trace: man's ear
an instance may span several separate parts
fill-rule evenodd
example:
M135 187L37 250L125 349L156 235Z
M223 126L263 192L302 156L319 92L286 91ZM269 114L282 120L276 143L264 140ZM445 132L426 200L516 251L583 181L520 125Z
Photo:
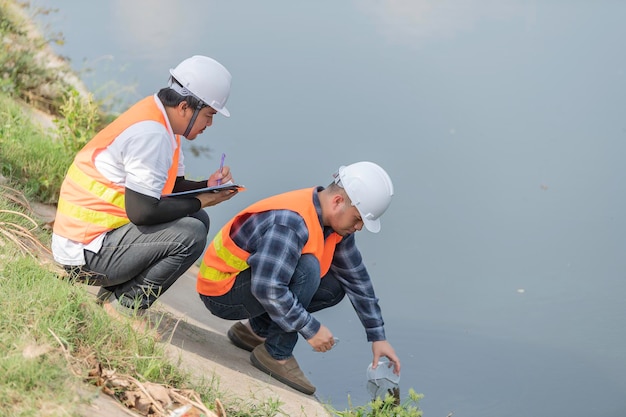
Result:
M332 201L332 204L333 208L336 208L342 205L343 204L345 199L341 193L337 193L335 194L334 194L331 201Z
M188 108L189 108L188 103L184 100L177 105L177 110L181 116L183 116Z

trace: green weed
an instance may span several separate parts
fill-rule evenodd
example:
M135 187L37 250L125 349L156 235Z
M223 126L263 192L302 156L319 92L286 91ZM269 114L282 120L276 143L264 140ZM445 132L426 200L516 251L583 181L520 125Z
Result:
M92 96L83 97L77 90L72 88L65 93L63 102L59 109L60 113L60 117L54 119L54 123L57 128L57 135L63 146L65 152L73 155L83 148L86 143L95 135L98 129L102 127L100 124L101 119L99 106Z
M29 198L48 203L56 202L60 188L60 185L73 158L74 154L64 149L62 144L53 139L52 134L40 126L33 123L32 119L25 114L23 109L8 97L0 95L0 171L3 176L10 179L14 185L19 185Z
M61 95L57 94L67 88L67 84L61 75L62 71L58 68L52 68L50 62L46 58L45 51L49 43L56 39L45 39L28 29L32 27L21 13L22 9L14 2L0 0L0 36L3 46L0 50L0 91L13 97L17 97L38 108L55 114L60 104ZM37 12L43 12L42 8Z
M333 410L334 414L340 417L422 417L423 413L419 408L419 402L424 395L416 393L413 389L409 389L409 398L398 405L394 396L388 395L383 399L378 398L366 405L353 407L343 411Z

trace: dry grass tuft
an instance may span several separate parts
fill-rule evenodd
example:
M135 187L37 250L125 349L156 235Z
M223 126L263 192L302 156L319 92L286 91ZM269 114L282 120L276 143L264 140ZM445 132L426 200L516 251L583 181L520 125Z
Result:
M0 185L0 195L7 203L5 207L15 206L15 209L4 208L0 208L0 245L4 246L8 244L13 244L21 254L29 256L35 260L41 265L49 268L64 275L64 271L54 263L51 251L47 246L42 243L37 233L40 226L34 218L24 213L33 213L31 206L26 198L22 193L15 189L4 185Z
M85 367L88 369L86 381L100 388L102 392L114 398L123 406L129 410L144 416L153 417L168 417L177 416L198 417L202 416L209 417L226 417L226 412L219 399L214 400L217 413L212 411L204 405L198 393L189 389L178 389L169 386L148 381L142 382L129 375L119 373L112 369L103 367L102 363L96 360L92 354L86 354L83 358L73 357L59 337L49 330L59 344L71 370L75 375L80 376Z

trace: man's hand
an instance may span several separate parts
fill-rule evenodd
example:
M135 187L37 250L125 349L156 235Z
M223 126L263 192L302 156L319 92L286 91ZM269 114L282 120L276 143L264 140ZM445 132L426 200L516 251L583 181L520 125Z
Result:
M227 183L233 181L233 178L229 167L223 166L221 173L219 169L212 174L207 181L207 187L217 186L218 182L222 185Z
M384 356L388 358L390 362L394 365L394 372L396 375L400 375L400 361L393 348L386 340L381 341L376 341L372 343L373 361L371 366L375 369L378 365L379 359Z
M327 327L321 324L319 331L311 338L306 341L312 346L315 351L320 352L325 352L329 350L334 346L335 342L333 335Z
M197 195L196 198L200 200L202 209L203 208L216 205L224 201L228 200L239 192L236 190L222 190L224 191L203 193Z

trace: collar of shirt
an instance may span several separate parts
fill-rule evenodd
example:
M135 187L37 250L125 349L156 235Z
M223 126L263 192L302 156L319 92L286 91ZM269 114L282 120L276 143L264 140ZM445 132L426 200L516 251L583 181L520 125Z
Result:
M313 201L318 217L319 222L323 229L324 233L324 238L327 238L330 234L335 231L330 227L324 226L323 222L321 204L319 198L318 192L323 191L325 187L317 186L313 193Z

